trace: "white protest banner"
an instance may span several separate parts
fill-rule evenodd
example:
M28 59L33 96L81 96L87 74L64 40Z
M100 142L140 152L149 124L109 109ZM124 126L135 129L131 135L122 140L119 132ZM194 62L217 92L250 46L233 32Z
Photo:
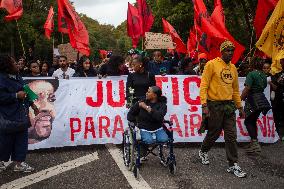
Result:
M32 126L29 130L29 149L34 149L69 146L112 143L117 144L122 143L122 133L127 126L127 122L126 118L127 112L125 101L125 87L127 75L119 77L110 77L103 79L94 78L82 79L79 78L67 80L43 79L38 78L26 79L31 89L40 96L36 103L40 110L40 114L36 117L30 110L30 114ZM173 129L175 142L202 142L205 134L201 135L197 132L201 124L201 109L199 93L200 79L198 76L185 76L178 75L174 76L156 76L157 85L162 87L163 93L168 99L168 112L165 118L174 122ZM270 110L267 115L261 115L258 120L258 137L260 142L269 143L274 143L278 138L274 125L272 112ZM236 122L239 142L245 142L249 141L248 133L242 119L237 116ZM244 78L240 78L239 82L242 89L244 85ZM223 135L217 141L224 142ZM265 92L267 96L269 95L268 88Z
M145 44L145 49L175 49L174 43L173 42L171 36L167 34L155 33L150 32L146 32L145 35L145 39L144 46Z

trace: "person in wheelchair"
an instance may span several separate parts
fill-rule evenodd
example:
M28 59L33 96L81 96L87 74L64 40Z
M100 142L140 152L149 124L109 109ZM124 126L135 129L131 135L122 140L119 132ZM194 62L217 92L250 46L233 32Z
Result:
M167 98L164 96L162 96L162 90L157 86L153 86L148 89L146 96L146 100L143 100L136 103L131 107L127 115L128 122L133 122L137 124L140 130L141 138L143 144L141 150L141 157L145 156L147 152L145 149L147 149L147 145L155 143L163 143L168 142L169 138L166 132L163 127L164 116L166 115L167 111ZM156 137L156 139L153 138L154 134Z

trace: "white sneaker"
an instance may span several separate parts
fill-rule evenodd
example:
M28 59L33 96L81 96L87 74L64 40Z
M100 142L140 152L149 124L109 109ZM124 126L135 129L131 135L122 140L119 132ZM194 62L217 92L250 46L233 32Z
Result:
M241 169L236 162L235 164L234 162L234 166L229 167L227 170L228 173L231 173L240 178L242 178L246 177L247 174L241 170Z
M17 164L16 164L13 170L13 171L18 172L23 172L28 173L34 171L34 168L30 167L27 163L23 162L19 165Z
M199 152L199 156L203 165L208 165L209 163L208 153L206 152L202 152L200 149Z
M5 165L3 161L0 161L0 172L6 170L7 167Z
M160 161L161 165L164 165L162 166L166 167L168 166L167 162L164 157L160 157Z

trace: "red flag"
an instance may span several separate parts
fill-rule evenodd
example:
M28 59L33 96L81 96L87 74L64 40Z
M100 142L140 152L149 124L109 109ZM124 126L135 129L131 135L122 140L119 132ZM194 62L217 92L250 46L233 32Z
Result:
M99 52L101 56L102 59L106 58L108 51L104 50L99 50Z
M68 34L69 32L69 31L66 20L65 21L65 17L63 17L63 15L58 12L58 31L62 33Z
M137 0L138 11L142 24L142 36L145 36L145 32L149 32L154 22L154 17L152 13L151 8L150 8L145 0Z
M164 33L168 33L170 34L173 41L176 45L176 50L177 52L186 54L187 52L187 51L186 47L184 43L176 31L173 27L173 26L168 23L164 18L162 18Z
M221 54L219 51L219 47L222 42L226 40L229 40L234 43L235 47L236 47L234 55L232 61L232 63L236 63L238 61L245 49L242 45L237 42L230 34L226 28L225 25L224 16L222 8L222 5L220 0L215 0L215 7L213 13L211 17L208 17L207 10L202 0L197 0L199 1L194 0L195 20L196 26L199 27L202 32L202 36L201 41L203 40L203 43L206 44L206 48L204 48L208 51L209 59L211 59L220 56Z
M190 31L189 36L187 42L187 52L189 55L196 49L195 46L197 43L196 38L193 38L196 36L192 35L192 31Z
M44 25L45 33L45 35L49 40L52 32L53 32L54 26L54 18L53 20L54 12L53 7L51 6L49 11L48 16Z
M189 34L188 41L187 45L188 53L193 53L191 52L196 51L208 54L208 49L209 43L208 45L209 39L206 39L206 35L203 33L202 32L198 26L197 25L194 29L190 30Z
M5 19L6 21L17 20L23 15L23 11L22 0L4 0L0 1L0 8L2 8L6 9L9 14L10 15L5 16Z
M221 0L214 0L214 8L215 6L213 13L211 15L211 19L214 24L216 27L220 27L224 29L226 28L225 23L225 18L222 5Z
M127 28L128 36L132 38L132 42L133 48L136 48L138 44L139 40L139 39L142 34L141 27L142 29L141 23L141 19L138 12L138 9L129 3L128 4L127 21Z
M74 9L74 8L68 0L57 0L58 4L58 19L65 22L67 27L64 26L59 24L58 27L60 32L66 33L67 30L68 32L71 46L76 49L81 53L88 56L90 55L89 41L89 37L88 32L84 24L80 19L80 18Z
M254 22L254 26L257 38L259 38L261 35L262 31L264 28L268 20L268 17L275 7L278 1L279 0L258 0L258 3L255 16Z

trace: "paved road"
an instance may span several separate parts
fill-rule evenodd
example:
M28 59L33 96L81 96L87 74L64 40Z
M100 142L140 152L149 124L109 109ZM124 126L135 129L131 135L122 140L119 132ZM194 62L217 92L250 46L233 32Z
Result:
M25 188L36 189L80 189L82 188L87 189L91 188L106 189L149 188L157 189L166 188L164 189L219 188L255 188L259 189L264 188L284 188L284 143L278 143L271 145L264 145L261 156L255 157L250 157L246 155L242 146L239 147L240 164L242 168L248 172L248 177L244 179L239 179L225 172L227 165L223 145L219 144L210 151L210 165L206 166L202 165L197 157L199 146L198 144L182 144L174 146L177 159L177 174L173 176L169 174L168 170L160 165L157 157L152 157L146 162L143 165L140 172L141 178L140 182L144 181L144 187L137 181L129 176L129 172L125 176L125 172L117 160L122 160L118 155L113 153L112 149L115 150L120 146L109 146L100 145L73 147L54 149L33 151L29 153L27 162L36 168L33 178L31 174L15 173L10 169L0 173L0 189L13 186L10 184L16 182L20 187L24 177L29 185ZM44 180L34 183L34 179L40 179L37 174L59 165L63 165L52 173L59 172L56 176L49 177ZM89 156L91 154L95 154L89 163L86 159L81 160L82 166L76 162L74 167L64 171L69 166L64 163Z

